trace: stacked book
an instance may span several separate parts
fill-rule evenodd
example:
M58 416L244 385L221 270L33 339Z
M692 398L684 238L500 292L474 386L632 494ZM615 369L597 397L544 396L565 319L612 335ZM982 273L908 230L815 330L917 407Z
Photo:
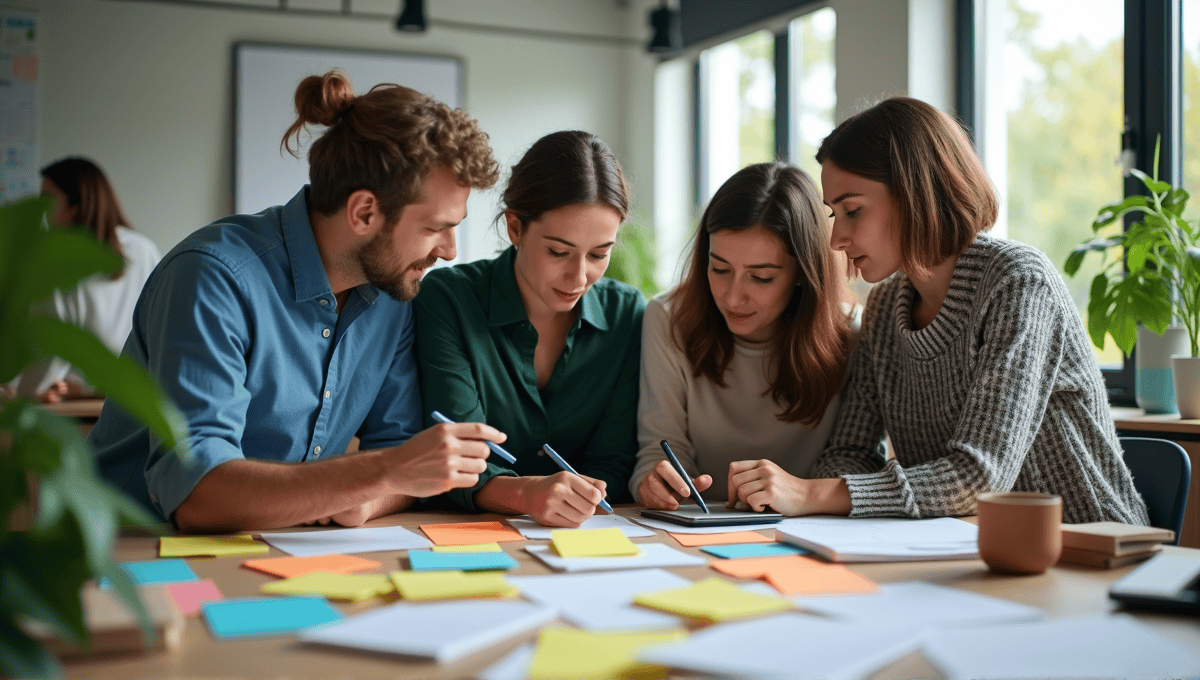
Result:
M1096 522L1062 526L1062 554L1059 562L1079 564L1103 568L1115 568L1145 560L1161 551L1162 544L1173 542L1175 532L1164 529L1131 525L1115 522Z

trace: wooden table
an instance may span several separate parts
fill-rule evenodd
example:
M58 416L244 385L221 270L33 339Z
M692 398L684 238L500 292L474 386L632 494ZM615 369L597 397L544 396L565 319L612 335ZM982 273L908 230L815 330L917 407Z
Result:
M99 680L106 678L469 678L535 637L536 632L511 639L452 663L439 665L427 660L299 644L292 635L233 641L215 641L202 619L188 619L182 642L176 651L145 656L73 662L66 667L66 677ZM1108 586L1133 567L1108 571L1062 565L1037 576L1003 576L990 573L980 560L959 560L881 564L850 564L850 568L880 583L918 579L1043 608L1049 618L1102 614L1115 610L1117 604L1107 597ZM274 578L238 567L247 557L191 558L187 560L199 577L214 579L226 597L260 596L259 587ZM1200 619L1188 616L1137 612L1136 617L1165 636L1194 649L1200 649ZM402 525L417 531L417 524L492 519L496 516L433 512L398 514L371 522L368 526ZM128 534L118 540L115 553L118 560L149 560L157 557L157 537ZM881 679L939 676L936 671L916 652L872 676ZM510 574L531 575L553 573L522 549L526 541L500 544L521 565ZM405 568L404 551L363 554L382 563L384 572ZM669 569L691 581L720 574L715 570L701 566ZM673 547L712 559L697 548L682 548L670 537L660 531L658 537L633 539L636 543L660 541ZM347 616L380 605L376 603L353 605L335 604ZM1200 555L1200 551L1167 546L1168 551ZM619 515L634 516L636 507L619 507ZM270 556L284 556L273 547Z

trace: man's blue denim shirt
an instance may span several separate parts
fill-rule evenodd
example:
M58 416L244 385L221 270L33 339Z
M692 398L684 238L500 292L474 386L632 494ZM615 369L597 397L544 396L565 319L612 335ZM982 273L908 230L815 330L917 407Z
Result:
M403 443L421 428L421 402L413 344L414 334L411 303L396 301L369 284L353 289L340 315L311 229L306 187L287 203L253 215L233 216L203 228L186 238L163 258L143 289L123 353L147 368L186 416L193 459L185 463L110 399L89 436L102 476L169 520L204 475L226 461L245 458L292 462L312 461L342 454L353 436L360 436L362 450Z

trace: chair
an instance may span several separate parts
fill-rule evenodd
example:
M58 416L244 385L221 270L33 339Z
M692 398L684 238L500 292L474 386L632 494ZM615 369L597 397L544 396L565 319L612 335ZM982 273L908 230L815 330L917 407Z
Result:
M1168 440L1147 438L1120 437L1124 461L1132 474L1135 487L1146 503L1151 526L1175 531L1175 545L1179 541L1188 494L1191 472L1191 465L1186 451L1176 443Z

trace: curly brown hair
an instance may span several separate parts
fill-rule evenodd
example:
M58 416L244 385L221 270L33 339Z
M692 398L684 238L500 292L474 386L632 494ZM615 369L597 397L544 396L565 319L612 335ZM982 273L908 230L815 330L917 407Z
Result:
M477 121L460 109L453 109L417 91L395 84L380 84L357 98L344 72L335 69L321 76L312 75L301 81L295 93L296 121L287 129L280 146L298 158L300 132L305 125L316 124L328 127L308 152L311 208L324 215L331 215L343 206L351 193L360 190L371 190L378 200L382 214L389 223L397 220L403 207L420 199L425 181L435 167L448 167L463 186L480 189L492 187L499 178L499 167L492 154L488 135L479 129Z

